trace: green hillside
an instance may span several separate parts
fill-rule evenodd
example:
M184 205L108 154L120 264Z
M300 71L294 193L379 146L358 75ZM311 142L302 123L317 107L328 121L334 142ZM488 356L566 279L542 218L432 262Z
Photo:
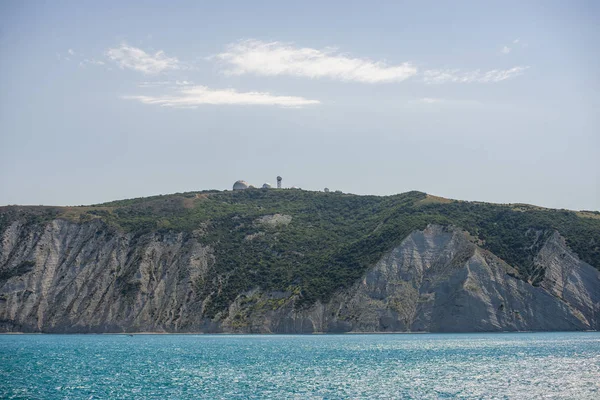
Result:
M353 284L374 263L415 229L422 229L429 223L458 226L468 231L479 244L499 256L518 270L521 278L535 284L537 280L532 265L533 258L546 236L556 229L566 238L568 244L583 260L600 270L600 213L545 209L526 205L502 205L449 200L415 192L383 197L293 190L274 190L253 189L236 192L195 192L117 201L92 206L72 207L0 207L0 229L4 229L11 221L19 218L33 224L61 218L84 223L98 218L117 229L132 233L136 238L151 232L162 234L172 231L186 232L214 248L215 261L211 268L214 279L208 282L198 282L198 288L206 294L213 293L208 313L213 314L226 307L239 292L258 286L267 290L285 290L301 293L304 305L311 304L318 299L325 300L336 290ZM263 220L259 218L280 213L285 217Z

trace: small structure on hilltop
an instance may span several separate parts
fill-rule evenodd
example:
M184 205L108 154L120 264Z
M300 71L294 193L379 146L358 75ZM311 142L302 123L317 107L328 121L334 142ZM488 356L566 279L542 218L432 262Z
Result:
M330 189L326 187L325 189L324 187L324 192L327 193L331 192L330 191Z
M244 190L249 188L250 186L246 181L242 180L239 180L235 182L233 186L233 190Z
M250 184L244 180L237 180L233 185L233 190L235 191L251 189L255 189L258 188ZM274 186L267 182L260 186L259 187L263 189L272 189ZM282 188L282 177L277 175L277 188L280 189ZM293 186L289 189L301 189L301 187ZM326 188L325 191L327 192L330 190Z

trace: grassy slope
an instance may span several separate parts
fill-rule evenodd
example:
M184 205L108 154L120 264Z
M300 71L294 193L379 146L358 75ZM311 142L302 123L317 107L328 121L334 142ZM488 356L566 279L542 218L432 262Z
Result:
M85 207L0 207L0 231L12 219L23 218L37 224L56 217L84 222L97 217L125 231L141 234L152 231L194 231L202 233L201 240L215 248L216 258L211 279L198 283L199 290L212 297L209 313L215 314L224 307L240 292L258 286L270 290L288 290L301 292L305 303L309 304L318 299L326 299L337 289L349 286L387 251L416 229L422 229L429 223L460 226L470 232L485 247L517 268L523 279L533 280L532 258L537 251L535 232L556 229L566 238L569 245L582 259L600 269L600 214L592 212L579 213L565 210L553 210L525 205L507 205L454 201L415 192L383 197L287 190L249 190L238 192L197 192L118 201ZM293 216L290 225L270 227L256 223L258 217L277 213Z

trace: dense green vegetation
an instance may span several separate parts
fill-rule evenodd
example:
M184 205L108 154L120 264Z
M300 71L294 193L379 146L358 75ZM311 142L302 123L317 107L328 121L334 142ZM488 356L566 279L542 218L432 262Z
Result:
M234 192L197 192L118 201L86 207L53 208L31 207L5 207L0 209L0 229L16 218L24 218L30 223L41 223L57 217L83 222L98 218L117 228L138 235L152 232L183 231L195 236L215 250L215 260L210 279L196 284L199 291L212 299L207 313L214 315L227 306L234 297L241 292L257 286L269 290L281 290L301 293L302 304L311 304L318 299L326 300L335 290L352 285L368 268L415 229L422 229L430 223L459 226L478 239L480 244L517 268L522 278L536 283L532 261L544 238L557 229L565 238L569 245L583 260L600 269L600 216L590 212L584 216L572 211L543 209L531 206L503 205L445 200L429 197L425 193L413 192L384 197L314 192L298 190L256 190ZM289 224L265 224L258 221L260 217L275 214L289 215L293 218Z

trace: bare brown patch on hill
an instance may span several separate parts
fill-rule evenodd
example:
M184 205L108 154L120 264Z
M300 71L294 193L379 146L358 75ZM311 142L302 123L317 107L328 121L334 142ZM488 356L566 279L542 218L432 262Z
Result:
M416 203L419 204L423 204L421 205L428 204L446 204L451 203L456 201L451 199L450 199L432 195L428 194L426 194L425 198L424 198Z
M90 213L90 211L105 211L112 214L113 208L111 207L101 207L71 206L67 206L63 207L60 207L60 214L57 216L60 218L65 219L76 222L80 220L83 214L86 219L91 219L100 218L101 216Z
M600 212L594 211L577 211L576 213L579 217L583 218L600 219Z

